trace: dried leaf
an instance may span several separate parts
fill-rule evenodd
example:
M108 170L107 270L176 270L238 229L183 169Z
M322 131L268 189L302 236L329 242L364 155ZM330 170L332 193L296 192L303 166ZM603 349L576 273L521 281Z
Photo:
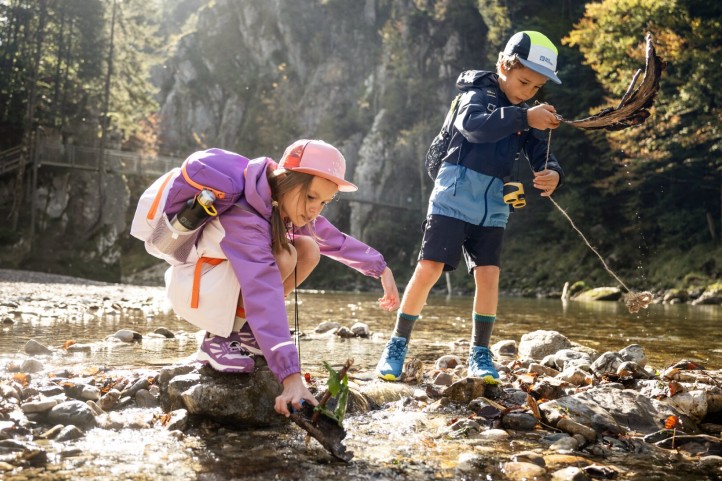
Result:
M63 349L66 350L71 346L77 343L76 342L75 340L66 340L63 345Z
M24 387L28 385L30 379L28 374L22 373L16 373L14 374L13 375L13 380L19 383Z
M670 381L668 385L669 393L669 397L675 396L677 394L681 392L684 392L684 388L679 382L675 381Z
M530 409L533 415L537 420L541 421L542 417L536 400L535 400L533 396L527 394L527 398L526 403L527 405Z
M682 426L682 424L680 420L677 416L671 415L665 419L664 423L664 427L667 429L673 429L678 428Z

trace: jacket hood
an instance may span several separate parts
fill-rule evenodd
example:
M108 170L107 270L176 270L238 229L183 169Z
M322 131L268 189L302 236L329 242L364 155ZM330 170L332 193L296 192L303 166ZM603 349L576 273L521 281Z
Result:
M461 73L458 78L456 84L458 90L464 92L472 88L490 87L494 87L498 86L498 75L494 72L478 70L468 70Z
M248 165L244 171L245 184L244 195L245 200L249 205L266 219L271 219L272 209L271 203L272 199L270 186L268 182L267 173L268 168L274 169L278 166L273 160L267 157L261 157L249 161Z

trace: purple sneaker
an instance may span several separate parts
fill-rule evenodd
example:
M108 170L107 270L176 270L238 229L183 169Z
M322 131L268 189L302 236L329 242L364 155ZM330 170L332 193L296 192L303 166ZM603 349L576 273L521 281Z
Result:
M263 353L255 338L255 337L247 321L241 328L239 333L237 333L241 344L242 348L253 354L259 355L263 355Z
M255 367L255 362L252 356L241 346L238 333L233 332L228 338L224 338L207 333L201 345L197 354L197 360L202 363L208 364L217 371L229 373L252 372Z

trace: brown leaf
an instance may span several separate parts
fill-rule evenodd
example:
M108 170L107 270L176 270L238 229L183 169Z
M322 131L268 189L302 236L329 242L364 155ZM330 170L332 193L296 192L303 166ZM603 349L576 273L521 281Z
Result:
M537 420L542 421L542 418L537 402L533 396L529 395L527 395L526 403L527 405L530 409L533 415Z
M677 394L681 392L684 392L684 387L678 382L673 380L669 382L668 386L669 392L669 397L675 396Z
M63 345L63 349L66 350L71 346L77 343L76 342L75 340L66 340Z

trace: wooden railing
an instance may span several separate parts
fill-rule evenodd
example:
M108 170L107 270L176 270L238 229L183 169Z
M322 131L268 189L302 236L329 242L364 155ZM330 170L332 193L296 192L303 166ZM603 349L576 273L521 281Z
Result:
M16 170L20 164L22 153L22 146L17 146L0 152L0 175Z

